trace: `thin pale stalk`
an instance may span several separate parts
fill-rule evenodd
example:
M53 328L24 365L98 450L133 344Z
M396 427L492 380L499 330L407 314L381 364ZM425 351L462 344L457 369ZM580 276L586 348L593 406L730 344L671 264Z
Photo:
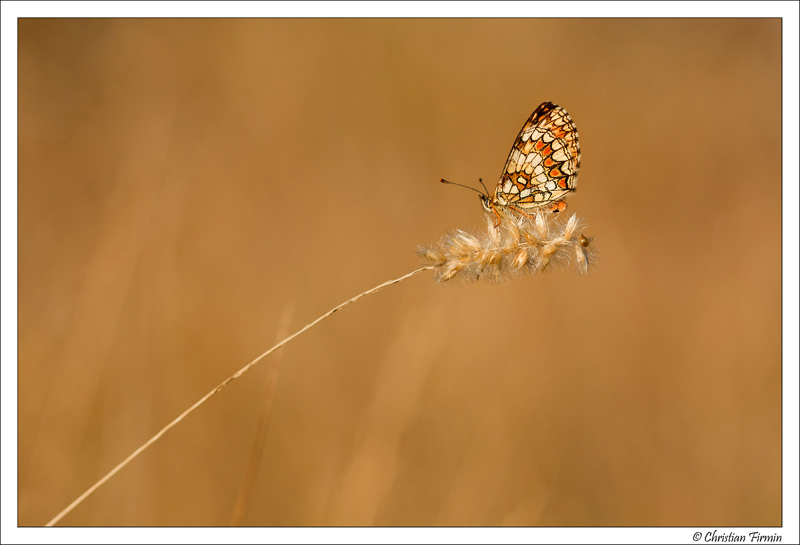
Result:
M347 305L356 301L362 297L376 292L387 286L398 283L423 271L433 269L433 266L425 266L396 279L385 282L350 299L335 307L298 331L277 344L253 360L221 383L195 403L162 429L103 477L88 489L46 524L45 526L52 526L57 523L96 490L145 450L159 439L168 431L196 409L234 380L238 378L250 369L262 359L283 346L321 321Z

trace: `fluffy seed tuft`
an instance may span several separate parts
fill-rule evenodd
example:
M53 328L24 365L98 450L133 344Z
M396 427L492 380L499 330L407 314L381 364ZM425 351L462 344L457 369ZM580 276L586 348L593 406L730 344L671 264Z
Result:
M590 244L592 239L579 232L583 225L581 220L574 214L566 222L548 221L543 212L536 212L533 219L515 214L505 214L497 227L494 226L495 216L487 216L486 232L476 236L460 230L447 233L437 246L420 246L417 253L434 268L437 280L442 283L457 277L474 281L484 279L494 282L510 278L517 275L542 273L546 270L574 263L579 273L587 274L594 259Z

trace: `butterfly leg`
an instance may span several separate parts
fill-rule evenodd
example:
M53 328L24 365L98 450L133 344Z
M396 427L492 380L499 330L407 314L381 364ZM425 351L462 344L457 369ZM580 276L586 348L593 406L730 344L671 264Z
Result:
M496 207L492 206L492 211L495 215L496 216L496 220L494 225L495 229L499 228L501 220L501 217Z
M513 208L514 211L526 217L531 220L535 220L535 218L522 210L518 208Z
M556 201L542 208L545 212L554 214L565 211L567 208L567 204L562 201ZM516 212L528 218L528 219L535 220L535 217L527 213L521 209L517 207L511 208Z

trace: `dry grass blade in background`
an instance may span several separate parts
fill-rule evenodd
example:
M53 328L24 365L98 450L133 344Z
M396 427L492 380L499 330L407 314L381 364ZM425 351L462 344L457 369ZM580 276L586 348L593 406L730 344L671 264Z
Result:
M250 457L236 503L231 517L230 526L238 526L242 524L248 508L253 487L258 471L265 441L280 366L284 350L279 350L271 364L268 368L261 412L257 425ZM292 305L286 305L282 314L276 336L276 342L287 335L289 328L293 311Z

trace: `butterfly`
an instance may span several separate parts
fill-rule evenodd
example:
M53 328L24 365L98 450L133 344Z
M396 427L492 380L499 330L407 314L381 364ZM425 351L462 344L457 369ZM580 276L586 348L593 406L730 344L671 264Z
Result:
M496 215L498 225L502 214L507 209L531 217L526 211L543 208L547 211L554 213L566 210L567 206L562 200L575 191L580 161L580 152L577 130L573 121L565 109L550 102L544 102L537 107L523 126L511 150L493 196L478 191L483 209ZM453 183L441 179L443 183Z

